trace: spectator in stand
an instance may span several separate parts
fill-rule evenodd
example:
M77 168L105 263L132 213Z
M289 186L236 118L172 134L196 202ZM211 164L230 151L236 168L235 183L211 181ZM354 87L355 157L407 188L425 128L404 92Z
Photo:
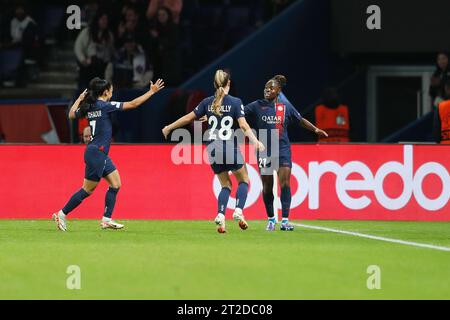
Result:
M115 54L114 41L114 37L109 28L109 19L107 14L103 12L98 12L88 27L81 31L76 40L75 45L75 53L80 68L79 81L79 88L86 88L91 78L102 77L109 81L112 79L112 62Z
M171 17L172 21L176 24L179 24L181 11L183 6L183 1L181 0L149 0L149 2L146 15L147 19L151 20L155 18L158 13L158 10L163 7L167 8L171 13Z
M150 49L154 67L155 77L160 77L164 79L166 84L171 85L177 85L180 80L180 60L178 42L178 29L173 21L171 11L165 7L158 8L156 20L153 21L149 31L150 35Z
M146 54L140 44L136 42L134 35L132 33L124 34L124 42L123 46L119 51L117 60L114 67L114 84L120 86L139 88L148 85L152 79L153 75L153 71L151 66L147 59Z
M319 142L350 142L350 123L348 106L342 103L341 102L337 90L334 88L328 88L324 91L321 103L315 107L315 125L324 129L328 134L327 138L326 136L319 137Z
M17 5L14 9L14 17L10 20L9 28L6 26L8 39L7 40L2 47L9 48L19 48L22 52L21 60L14 74L11 79L15 86L21 87L25 86L30 79L36 79L38 75L38 65L43 59L38 33L38 26L34 19L28 14L26 8L22 5Z
M438 107L434 111L434 115L433 132L434 138L437 143L450 145L450 78L444 85L444 99L439 103Z
M10 29L11 40L13 44L21 44L25 39L24 37L27 31L28 30L33 29L36 34L37 25L34 19L30 17L23 6L20 5L16 7L15 12L14 18L11 20L11 24Z
M144 29L141 24L139 14L136 7L131 6L127 6L124 12L122 21L119 23L117 36L116 47L121 48L124 44L124 36L127 34L133 33L139 43L143 42L145 38Z
M450 79L450 75L449 58L448 54L442 52L437 55L437 62L436 60L437 67L431 79L431 84L429 90L429 94L432 100L433 106L436 107L440 104L439 103L445 99L445 85L448 79Z
M94 18L100 7L100 6L97 0L88 0L81 13L81 26L84 28L89 26L90 21Z
M24 6L18 5L15 9L15 13L14 17L11 21L10 28L10 33L12 44L12 46L18 46L23 48L24 54L25 59L30 59L37 60L36 52L37 53L36 49L38 48L38 41L37 24L33 18L28 14Z

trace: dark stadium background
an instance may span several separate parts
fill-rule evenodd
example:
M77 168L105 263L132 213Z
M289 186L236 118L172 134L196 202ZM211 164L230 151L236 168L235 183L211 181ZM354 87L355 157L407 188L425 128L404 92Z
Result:
M116 121L115 142L152 143L162 142L160 131L163 125L190 110L201 97L212 94L211 80L215 69L224 68L231 72L233 80L233 93L241 97L247 103L261 97L264 83L275 74L285 74L289 80L285 95L307 118L314 120L314 106L319 103L323 90L328 87L336 87L341 98L349 106L351 121L351 141L359 142L432 141L432 113L426 80L434 70L437 52L448 51L450 44L446 35L450 27L450 21L447 17L450 5L446 0L434 0L424 9L420 3L403 0L375 2L382 7L382 30L369 31L365 25L368 16L365 11L371 1L359 0L338 1L334 0L282 1L282 5L276 5L277 1L263 0L237 1L184 1L177 30L176 55L177 79L169 82L169 88L149 102L149 107L119 115ZM67 30L65 23L68 16L65 12L67 5L97 2L111 14L110 26L115 33L120 20L120 10L128 1L2 1L0 5L1 44L0 55L0 101L3 105L0 122L8 122L8 107L32 103L45 104L49 111L60 142L79 142L79 131L75 122L69 123L65 118L66 108L78 93L77 80L78 71L73 46L79 30ZM24 3L38 26L36 49L39 55L35 64L24 64L20 54L21 48L8 48L9 26L16 5ZM300 128L290 129L291 140L299 142L314 142L316 138ZM7 124L3 124L2 141L7 142L45 142L41 139L7 135ZM116 91L115 99L123 100L133 97L142 90L122 88ZM25 112L22 122L32 121L32 114ZM147 1L132 1L145 10ZM405 66L412 75L398 75ZM376 87L368 80L375 74Z

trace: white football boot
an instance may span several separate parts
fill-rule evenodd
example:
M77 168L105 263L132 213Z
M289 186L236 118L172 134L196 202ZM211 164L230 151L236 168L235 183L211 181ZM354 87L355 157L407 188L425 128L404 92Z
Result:
M113 230L123 229L124 227L124 225L122 224L120 224L109 218L103 218L101 222L101 228L104 229L115 229Z
M61 231L67 231L66 220L65 222L65 217L64 212L63 214L61 210L60 212L52 214L52 218L55 222L57 226L57 229Z
M242 210L243 209L237 208L236 208L233 214L233 219L239 223L239 227L243 230L244 230L248 229L248 224L245 220Z
M225 224L225 216L222 214L218 214L216 218L215 219L215 223L217 226L217 231L220 233L226 233Z

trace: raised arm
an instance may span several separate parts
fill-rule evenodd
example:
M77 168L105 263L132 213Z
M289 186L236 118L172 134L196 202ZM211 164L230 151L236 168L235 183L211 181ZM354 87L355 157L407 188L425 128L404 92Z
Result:
M127 110L134 109L138 107L144 103L153 95L159 91L164 88L164 82L162 79L158 79L156 83L154 85L152 81L150 84L150 90L148 91L144 94L133 100L129 102L125 102L123 105L123 110Z
M78 109L81 103L85 98L88 93L88 91L86 88L80 95L71 107L69 111L69 119L73 120L76 119L76 115L75 113Z
M194 112L190 112L190 113L180 118L171 124L167 126L165 126L162 130L163 136L164 134L165 139L167 139L171 131L172 131L178 128L183 127L195 120L197 117Z
M243 131L244 133L249 139L256 147L258 151L264 151L265 149L264 145L257 139L246 120L245 117L241 117L239 118L238 119L238 123L240 127Z
M303 117L300 121L300 123L302 126L303 127L310 131L314 132L315 133L319 136L324 137L328 137L328 135L325 131L320 129L315 126L310 122L304 118Z

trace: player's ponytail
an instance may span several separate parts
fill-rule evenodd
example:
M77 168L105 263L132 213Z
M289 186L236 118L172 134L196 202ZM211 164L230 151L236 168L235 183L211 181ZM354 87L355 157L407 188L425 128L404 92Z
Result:
M217 70L215 76L214 81L214 85L216 90L215 94L215 98L213 102L212 103L212 107L213 113L219 116L223 116L220 110L222 105L223 100L226 94L225 89L229 82L230 78L229 74L222 70Z
M81 103L79 108L80 112L79 113L81 117L85 117L90 108L93 106L100 96L101 97L105 91L110 89L112 85L106 80L101 79L97 77L90 81L88 89L88 93L84 100Z
M273 77L272 80L276 81L279 85L282 90L286 85L287 83L287 78L283 75L277 75Z

